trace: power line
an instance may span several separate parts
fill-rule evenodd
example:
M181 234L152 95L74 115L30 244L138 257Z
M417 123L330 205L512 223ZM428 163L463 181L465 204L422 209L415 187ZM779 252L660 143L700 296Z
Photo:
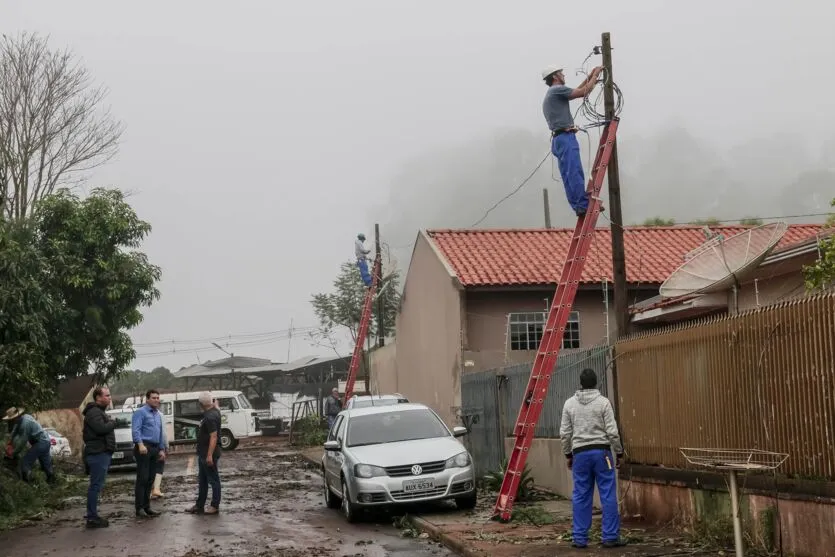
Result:
M231 341L239 339L256 339L260 337L267 337L289 333L290 329L250 333L241 333L189 339L172 339L156 341L132 343L134 347L148 347L177 344L183 345L192 344L208 344L212 342L218 342ZM293 327L293 332L304 332L317 329L317 327L307 326L309 327Z
M513 190L498 201L484 213L482 217L470 226L471 228L476 226L485 220L490 213L508 199L520 191L528 182L551 155L550 150L545 156L527 177Z

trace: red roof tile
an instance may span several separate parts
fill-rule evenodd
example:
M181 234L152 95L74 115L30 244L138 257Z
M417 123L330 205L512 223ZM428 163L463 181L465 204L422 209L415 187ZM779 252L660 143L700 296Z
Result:
M428 235L449 263L463 286L537 285L554 284L560 275L573 229L495 229L491 230L426 230ZM682 263L684 255L704 243L705 238L702 226L645 227L627 227L624 237L627 266L627 282L661 284ZM582 277L583 283L599 282L604 277L612 281L611 239L609 228L597 228ZM777 249L809 239L821 230L821 225L790 225ZM746 230L741 226L712 226L711 229L728 237Z

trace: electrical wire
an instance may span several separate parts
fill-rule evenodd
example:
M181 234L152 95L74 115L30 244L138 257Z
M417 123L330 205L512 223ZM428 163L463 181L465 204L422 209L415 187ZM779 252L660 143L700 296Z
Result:
M486 211L482 217L469 227L472 228L483 222L492 211L498 207L505 201L520 191L543 165L551 155L550 150L528 176L513 190L498 201Z

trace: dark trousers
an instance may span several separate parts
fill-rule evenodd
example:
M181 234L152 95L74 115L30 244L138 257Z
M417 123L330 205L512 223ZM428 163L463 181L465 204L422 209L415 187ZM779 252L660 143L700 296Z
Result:
M87 512L86 519L93 520L99 517L97 510L98 499L101 491L105 483L106 476L111 462L112 453L104 452L102 453L86 455L85 459L89 470L89 485L87 495Z
M219 507L221 496L221 486L218 468L220 455L213 456L213 466L209 467L205 457L198 455L198 469L199 475L198 480L199 486L196 507L202 509L204 508L208 494L209 487L211 484L212 491L211 506L215 508Z
M42 439L30 447L22 459L20 467L21 476L25 481L29 481L31 472L35 462L38 461L48 479L52 479L54 474L52 466L51 449L51 445L49 439Z
M155 445L146 445L147 451L145 455L140 454L138 448L134 447L134 453L137 469L136 473L135 494L135 507L137 511L141 509L146 509L150 508L150 497L156 473L157 465L159 454L159 447Z

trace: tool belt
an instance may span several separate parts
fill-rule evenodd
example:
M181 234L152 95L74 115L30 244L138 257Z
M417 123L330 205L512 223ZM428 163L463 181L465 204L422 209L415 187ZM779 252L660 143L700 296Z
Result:
M574 127L568 128L552 131L552 138L560 135L564 133L576 133L580 130L575 125Z

